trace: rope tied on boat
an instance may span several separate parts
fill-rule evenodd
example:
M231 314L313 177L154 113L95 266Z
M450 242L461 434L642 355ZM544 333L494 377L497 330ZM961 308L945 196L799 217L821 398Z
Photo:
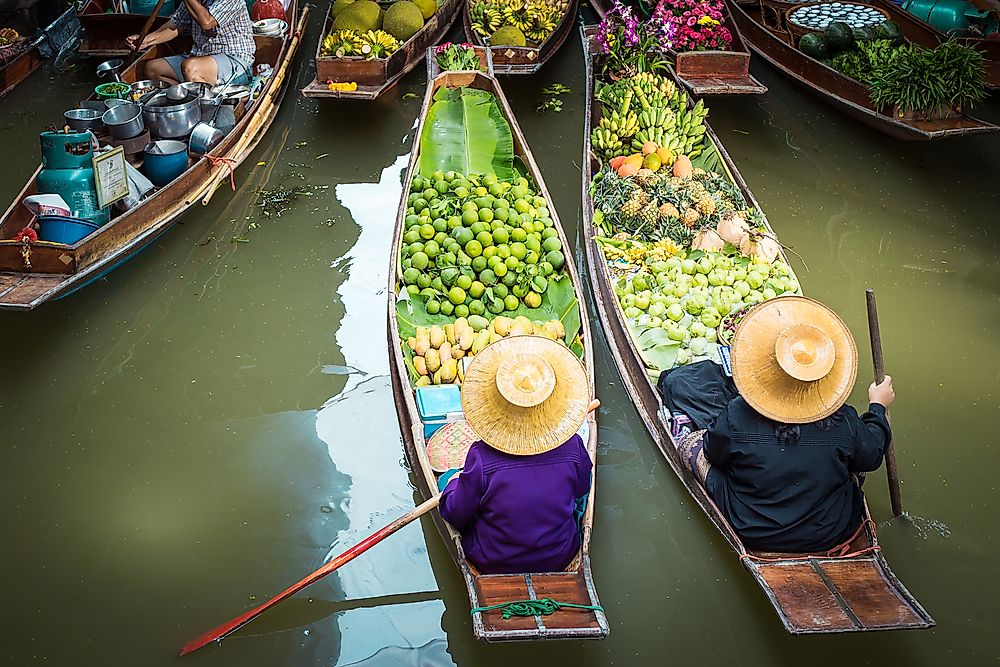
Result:
M805 556L789 557L765 557L750 553L740 554L740 561L749 560L761 562L807 561L819 558L829 558L833 559L850 558L881 551L881 547L877 543L876 524L869 518L865 518L855 533L846 541L824 552ZM866 528L870 528L873 539L873 545L851 552L851 545L862 533Z
M595 605L585 605L556 601L550 598L521 600L474 608L469 612L473 614L502 609L502 620L507 620L512 617L547 616L563 608L579 609L604 612L603 606Z
M222 156L204 155L209 160L213 167L219 166L220 164L228 167L232 191L236 192L234 173L234 168L237 163L235 159Z

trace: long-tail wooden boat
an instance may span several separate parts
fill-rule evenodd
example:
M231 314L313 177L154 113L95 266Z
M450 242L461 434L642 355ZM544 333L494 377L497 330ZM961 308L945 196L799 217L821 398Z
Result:
M579 0L571 0L567 9L556 28L547 39L536 47L491 46L494 67L497 74L532 74L538 71L558 50L563 45L576 23ZM467 42L479 46L486 46L485 40L472 27L470 11L471 3L464 1L462 15L464 32Z
M865 124L892 137L910 140L933 140L961 136L990 133L1000 130L1000 126L964 114L938 119L919 119L901 118L879 111L871 102L868 89L864 85L798 50L792 43L788 32L771 29L763 21L759 2L726 0L730 13L742 35L756 54L793 80L817 94L830 104ZM915 24L900 24L908 41L920 43L927 38L927 30Z
M887 11L895 22L903 27L911 41L928 48L934 48L941 42L952 37L909 12L890 0L868 0L868 2ZM1000 39L964 36L955 36L954 39L983 53L986 61L987 73L986 81L988 87L995 89L1000 88ZM976 9L996 12L1000 10L1000 5L989 0L969 0Z
M934 621L893 574L880 550L872 524L852 543L851 553L843 557L829 557L821 554L763 553L748 549L678 453L668 425L666 411L654 381L649 374L630 334L610 277L603 252L595 240L593 219L595 211L589 192L592 177L600 163L590 148L590 129L600 118L600 105L594 101L595 65L598 57L586 32L583 39L586 56L588 112L585 117L583 176L583 215L586 260L599 317L624 385L646 427L667 461L693 498L730 544L768 598L788 632L795 634L844 632L932 627ZM718 153L722 167L752 207L760 208L732 160L711 128L706 123L706 136Z
M767 93L767 88L749 73L750 54L744 43L742 38L731 17L727 13L723 23L732 35L733 39L729 50L715 50L680 52L669 51L674 60L673 69L677 80L697 96L715 95L762 94ZM590 4L602 19L613 4L608 0L591 0Z
M465 558L460 535L435 512L434 519L439 532L465 581L472 609L521 600L550 598L557 601L599 607L592 610L563 608L548 616L514 617L504 620L500 610L474 611L472 618L475 637L488 642L527 640L604 638L610 631L592 579L590 555L596 473L596 465L582 527L582 549L564 571L495 575L482 574ZM391 253L388 308L389 338L388 344L394 397L407 457L422 495L428 499L437 493L437 475L432 468L425 451L424 433L404 355L396 299L406 290L401 285L399 255L406 209L407 190L405 186L397 217ZM486 73L449 71L437 75L429 80L404 184L408 184L418 171L419 139L435 92L442 87L468 86L488 91L497 96L503 115L512 129L516 155L520 157L542 196L551 202L540 173L496 79ZM581 318L580 338L589 380L593 391L593 352L591 336L582 303L583 295L576 269L571 262L566 262L566 269L576 295ZM588 432L587 447L592 460L597 461L597 420L592 412L587 419ZM563 247L569 247L555 211L550 210ZM437 66L431 63L428 72L434 75Z
M148 18L148 15L115 12L111 0L88 0L77 16L85 34L84 39L78 50L79 54L95 57L120 57L129 55L132 51L126 42L127 37L141 32ZM151 31L160 27L170 18L166 16L158 16L154 21Z
M29 310L47 301L65 296L101 278L148 246L170 228L185 211L216 188L224 175L241 163L257 145L273 122L288 85L291 64L300 43L309 9L297 13L294 1L288 11L294 27L283 37L256 37L256 62L269 62L275 70L257 100L237 122L231 132L205 157L195 160L183 174L142 201L138 206L116 217L95 232L73 245L36 241L30 244L30 267L23 254L27 248L14 236L35 219L21 200L35 193L40 166L0 219L0 309ZM124 82L142 79L140 66L146 61L171 54L171 43L152 47L121 73Z
M371 60L360 58L339 58L323 56L321 52L323 37L330 32L333 22L332 15L328 12L315 56L316 76L312 82L301 91L304 96L312 98L342 98L368 100L374 100L393 86L424 59L427 48L437 44L444 38L457 18L463 4L462 0L446 0L432 17L426 21L422 28L387 58ZM332 90L328 87L329 82L356 83L358 88L352 91Z
M20 83L26 79L44 63L50 55L56 55L64 44L59 42L59 38L72 40L75 30L69 25L74 19L74 9L68 8L44 29L40 31L38 36L20 52L9 59L0 67L0 99Z

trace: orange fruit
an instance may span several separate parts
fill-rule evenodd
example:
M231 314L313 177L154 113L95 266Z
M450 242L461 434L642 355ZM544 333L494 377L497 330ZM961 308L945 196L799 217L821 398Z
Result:
M656 153L660 159L662 165L669 165L673 163L675 157L673 152L670 148L666 147L659 147L656 151Z
M658 155L654 152L649 152L645 157L643 163L643 167L654 172L658 170L661 166L661 161Z
M619 168L626 158L623 156L618 156L610 159L610 167L615 170Z
M628 156L623 163L634 165L637 170L642 167L644 156L641 154L636 153Z

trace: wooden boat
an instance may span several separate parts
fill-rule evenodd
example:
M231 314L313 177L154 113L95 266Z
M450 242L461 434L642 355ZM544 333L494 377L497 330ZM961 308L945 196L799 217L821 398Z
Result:
M571 0L567 11L556 28L546 41L536 47L521 47L503 46L491 47L494 67L497 74L532 74L538 71L555 53L563 44L575 26L579 0ZM485 39L472 29L470 13L470 2L464 2L462 14L465 37L467 42L479 46L486 46Z
M312 82L301 91L304 96L312 98L341 98L374 100L390 88L424 59L427 48L438 44L446 35L457 18L462 4L462 0L446 0L418 32L387 58L374 60L358 58L335 58L321 55L322 36L319 40L315 57L316 76ZM356 91L330 91L328 82L357 83L358 87ZM322 35L327 35L332 28L333 20L328 10Z
M65 42L74 40L77 29L72 25L74 19L74 12L72 8L66 10L41 31L36 38L21 51L9 59L0 58L4 64L0 66L0 99L4 96L41 66L50 56L57 55L63 47L68 48L73 45Z
M487 575L479 573L465 558L460 535L434 512L436 526L466 583L472 609L520 600L549 598L561 602L600 606L592 577L590 559L590 539L593 526L594 486L593 480L584 521L581 550L564 572ZM406 208L406 191L405 187L395 225L388 290L389 354L394 397L407 457L422 495L429 499L437 493L437 476L427 458L423 430L403 353L397 309L397 298L401 292L399 254ZM499 610L472 613L475 637L488 642L527 640L604 638L610 631L603 610L561 609L548 616L514 617L504 621ZM410 183L417 170L419 155L419 138L435 92L442 87L468 86L488 91L497 96L503 115L511 126L516 153L522 160L542 196L551 201L539 171L496 78L481 72L446 72L430 77L404 183ZM571 262L567 262L566 269L579 300L583 354L593 390L593 358L592 341L582 304L583 294L576 269ZM592 460L597 461L597 420L592 412L587 419L589 434L587 445ZM551 215L565 248L567 240L553 209ZM429 74L437 73L436 64L429 62Z
M35 193L39 167L0 219L0 309L29 310L47 301L67 295L99 279L135 255L165 233L189 207L211 194L229 172L227 164L235 168L246 158L265 134L273 121L288 85L291 63L298 48L308 12L308 6L298 13L293 2L288 11L295 29L282 37L256 37L256 61L271 63L275 70L260 97L237 122L234 128L208 157L195 160L182 175L147 198L136 207L122 214L74 245L37 241L30 244L30 268L22 254L26 247L14 238L18 231L33 222L33 216L21 202L26 197ZM151 48L121 73L125 82L141 80L140 63L170 53L171 43Z
M937 119L902 118L880 111L873 106L867 88L859 82L804 54L793 45L787 32L769 27L761 17L761 2L726 0L730 13L742 35L756 54L793 80L816 93L829 103L857 120L892 137L911 140L932 140L961 136L990 133L1000 130L1000 126L963 114ZM927 37L927 29L914 24L900 24L908 40L920 43Z
M895 22L901 25L912 41L928 48L934 48L942 41L948 40L950 36L907 11L890 0L868 0L869 3L887 11ZM958 36L954 39L968 46L975 48L984 54L987 70L987 86L993 89L1000 88L1000 39ZM1000 11L1000 6L988 0L969 0L977 10Z
M829 557L820 554L764 553L748 549L678 453L672 440L663 405L654 379L650 377L629 333L601 250L591 233L586 233L585 254L599 317L624 384L643 422L667 461L693 498L726 539L768 598L788 632L795 634L863 631L932 627L934 621L893 574L879 548L876 535L870 524L851 546L851 553L843 557ZM583 175L583 217L585 230L593 230L594 207L588 190L598 162L590 148L590 128L600 117L599 105L593 99L596 55L586 34L584 38L587 66L587 98L590 102L590 111L585 117L585 149ZM718 152L723 168L751 206L760 208L735 165L710 127L706 123L706 135Z
M749 73L750 54L728 11L723 23L733 36L731 48L725 51L717 50L678 52L671 50L671 55L674 60L673 68L676 79L697 96L713 95L762 94L767 92L767 88ZM608 0L591 0L591 5L602 19L613 4Z
M116 12L112 11L113 3L109 0L88 0L77 16L86 36L78 50L81 55L106 58L127 56L132 52L125 40L128 36L141 33L149 15ZM156 30L169 20L169 16L158 16L154 21L151 30Z

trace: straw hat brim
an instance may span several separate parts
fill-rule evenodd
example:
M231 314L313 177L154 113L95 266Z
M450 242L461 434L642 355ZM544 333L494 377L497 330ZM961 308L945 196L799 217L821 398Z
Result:
M463 379L461 397L466 420L481 440L497 450L514 455L532 455L552 450L562 444L578 431L586 416L591 394L586 370L580 360L571 350L560 343L540 336L524 335L507 337L489 345L474 357ZM499 391L496 381L497 371L504 359L513 354L539 354L551 365L555 376L555 387L547 399L532 407L521 407L508 402Z
M844 404L853 389L857 377L858 354L854 339L845 323L832 310L815 300L800 296L783 296L755 306L744 317L733 335L731 356L734 381L741 396L759 413L778 422L796 424L810 423L828 417ZM801 381L791 376L782 369L775 356L775 344L782 332L795 325L806 323L821 330L833 341L835 358L832 368L824 377L814 381Z

